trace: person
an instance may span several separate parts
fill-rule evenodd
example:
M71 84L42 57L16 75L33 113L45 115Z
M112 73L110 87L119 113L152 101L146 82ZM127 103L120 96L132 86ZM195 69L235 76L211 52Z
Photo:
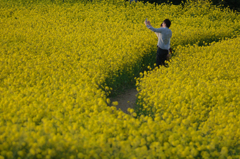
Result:
M166 66L166 65L165 61L167 60L170 48L170 41L172 36L172 32L169 28L171 24L171 21L169 19L165 19L161 25L161 27L159 28L153 28L149 21L145 20L144 22L147 28L153 31L157 35L158 39L157 47L158 47L157 51L156 64L158 68L161 65Z

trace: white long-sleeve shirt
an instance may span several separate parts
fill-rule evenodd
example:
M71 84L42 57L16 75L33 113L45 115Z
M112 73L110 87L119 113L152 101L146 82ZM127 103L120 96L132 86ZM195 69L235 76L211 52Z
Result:
M147 29L148 28L154 32L155 32L158 38L158 44L157 42L158 47L162 48L160 49L168 50L170 47L170 40L172 36L172 31L168 28L166 27L162 28L164 27L158 28L154 28L151 26L147 25Z

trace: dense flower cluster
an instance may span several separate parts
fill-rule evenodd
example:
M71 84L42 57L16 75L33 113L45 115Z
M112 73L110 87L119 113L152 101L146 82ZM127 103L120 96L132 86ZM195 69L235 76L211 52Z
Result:
M239 115L240 111L240 100L239 96L240 90L240 70L239 65L240 37L216 43L213 43L209 46L200 47L195 45L188 47L178 47L176 50L177 55L171 63L169 68L154 69L153 71L144 74L144 77L139 79L139 101L140 109L142 114L149 114L157 122L163 123L168 127L165 135L169 149L175 149L175 152L166 152L169 156L178 155L184 157L194 155L195 152L202 152L199 155L205 158L225 157L239 155L239 147L240 129L239 125L240 121Z
M194 157L221 156L237 156L239 151L237 148L239 133L238 127L232 127L238 124L238 111L239 99L236 95L239 91L238 59L239 44L240 16L228 10L222 11L208 3L194 2L188 2L185 7L172 5L157 5L138 3L131 4L120 1L116 4L106 2L86 4L78 3L30 3L25 4L0 1L0 133L0 158L138 158ZM113 90L133 81L134 77L138 75L141 70L154 62L156 46L156 36L144 26L143 22L147 16L156 28L167 17L172 20L171 28L173 32L172 45L174 49L174 59L168 69L162 69L155 70L139 79L137 84L139 88L139 105L143 105L139 117L133 109L129 109L130 115L116 109L117 102L111 102L107 97ZM226 37L234 39L218 43L214 43L207 47L196 46L219 40ZM157 80L165 80L164 85ZM192 46L184 46L188 44L195 44Z

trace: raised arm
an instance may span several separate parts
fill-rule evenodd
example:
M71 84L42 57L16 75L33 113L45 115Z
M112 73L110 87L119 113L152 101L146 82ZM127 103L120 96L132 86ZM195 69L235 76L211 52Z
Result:
M153 28L151 24L150 25L150 21L144 21L144 23L148 29L152 30L154 32L161 33L162 32L162 28Z
M146 25L148 29L152 30L153 32L160 33L162 32L163 28L154 28L150 25Z

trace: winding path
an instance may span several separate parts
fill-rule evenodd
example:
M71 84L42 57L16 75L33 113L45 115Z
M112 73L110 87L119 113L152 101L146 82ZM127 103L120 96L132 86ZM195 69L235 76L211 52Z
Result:
M124 113L128 113L127 109L129 108L133 108L136 103L137 97L138 96L136 96L138 92L137 91L135 88L131 88L133 89L126 90L125 93L115 96L117 97L112 97L110 98L111 102L116 101L118 101L118 105L117 107L116 105L117 109L121 109Z

